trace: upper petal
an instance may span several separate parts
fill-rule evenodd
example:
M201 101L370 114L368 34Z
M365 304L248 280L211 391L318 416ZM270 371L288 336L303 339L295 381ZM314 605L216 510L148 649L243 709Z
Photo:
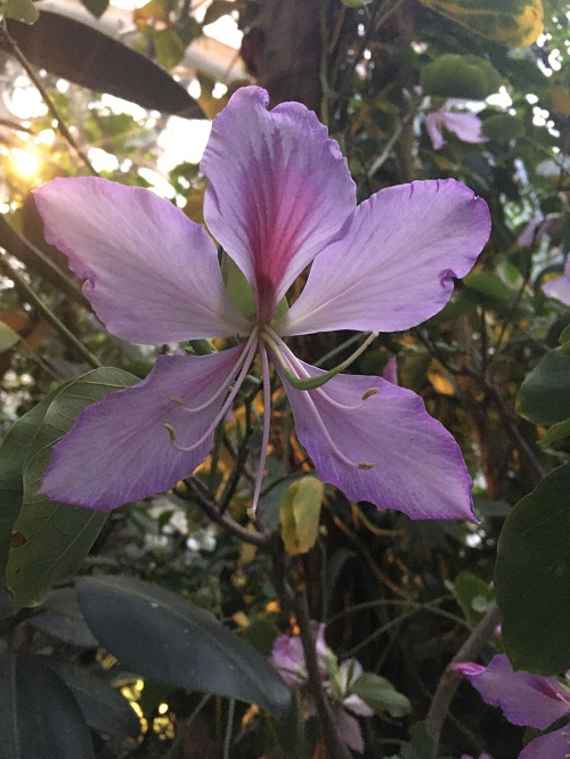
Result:
M461 140L468 143L482 143L489 140L482 132L482 126L481 121L478 116L472 113L467 113L449 112L445 111L441 113L443 124L447 130L451 131Z
M192 472L208 453L213 443L213 431L191 452L182 452L176 449L164 424L169 424L176 432L176 443L185 448L199 441L222 407L224 394L216 391L233 376L242 350L242 346L206 356L160 356L153 370L144 381L130 388L112 393L104 399L89 406L81 413L70 430L55 446L42 486L42 492L53 500L105 510L164 491ZM211 398L213 402L201 411L192 413L184 409L184 405L197 408Z
M257 289L258 304L265 319L297 276L324 246L355 207L355 187L339 148L315 114L300 103L282 103L271 111L267 110L269 95L258 87L244 87L235 92L226 108L214 119L211 136L200 166L210 182L205 199L205 218L209 229Z
M382 331L388 332L408 329L438 313L449 300L453 292L453 279L465 276L473 266L490 234L490 217L487 204L462 183L452 179L418 181L385 189L372 196L358 207L335 240L314 261L305 288L278 328L281 334L292 335L343 329Z
M514 724L544 729L570 711L569 693L566 693L555 678L535 675L522 671L513 671L509 659L503 655L496 655L486 668L466 662L455 665L454 669L464 675L479 692L486 702L501 709L509 721Z
M570 274L565 272L562 276L549 280L541 286L546 296L559 300L565 305L570 305Z
M472 519L471 500L471 481L458 445L449 432L426 412L422 399L414 393L380 378L340 374L317 390L301 391L292 388L278 367L293 410L297 435L310 456L321 479L337 486L352 501L368 501L380 507L397 509L416 519ZM323 371L297 360L308 376L317 376Z
M570 728L568 725L560 729L536 738L529 742L522 752L519 755L519 759L566 759L570 754Z
M98 177L54 179L34 192L35 201L43 220L46 240L65 254L74 273L84 281L83 290L98 316L110 332L131 341L150 344L196 338L233 335L245 329L244 319L236 313L226 297L215 248L204 228L188 219L178 208L146 189L125 186Z

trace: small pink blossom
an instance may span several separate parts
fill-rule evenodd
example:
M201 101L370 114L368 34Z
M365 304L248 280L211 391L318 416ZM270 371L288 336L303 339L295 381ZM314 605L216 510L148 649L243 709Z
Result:
M434 150L440 150L446 143L444 135L444 131L449 131L464 142L476 144L486 142L488 138L486 138L482 132L482 126L481 121L478 116L472 113L464 112L455 112L443 110L438 110L427 115L426 120L426 128L432 143Z

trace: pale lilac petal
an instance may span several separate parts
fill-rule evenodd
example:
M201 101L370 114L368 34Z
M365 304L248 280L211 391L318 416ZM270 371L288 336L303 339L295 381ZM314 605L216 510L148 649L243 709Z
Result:
M426 412L422 399L414 393L378 377L339 375L317 390L307 391L294 390L278 366L294 413L297 435L313 461L318 477L337 486L350 500L370 502L381 508L397 509L416 519L472 519L471 482L459 447L449 432ZM323 371L297 360L307 376L319 376Z
M464 142L474 144L488 142L488 138L483 134L481 121L478 116L472 113L463 113L442 111L441 115L444 128L453 133Z
M364 742L361 729L358 720L342 708L337 707L334 714L336 727L341 741L352 750L358 753L364 753Z
M427 115L425 122L427 131L431 141L434 150L440 150L446 142L442 134L443 121L441 112L436 111Z
M557 299L565 305L570 305L570 274L566 273L561 276L547 281L542 286L543 291L548 297Z
M355 207L355 187L337 143L329 138L327 131L315 114L300 103L283 103L268 112L269 95L259 87L244 87L235 92L226 108L214 119L211 136L200 167L209 180L205 201L205 219L210 230L258 291L258 305L264 318L269 318L272 309L285 293L291 283L338 230Z
M348 711L361 717L370 717L374 715L374 710L361 698L354 693L343 700L343 705Z
M130 388L112 393L104 399L89 406L81 413L70 430L54 448L49 466L43 481L42 492L53 500L105 510L167 490L180 479L190 475L211 449L213 442L213 432L192 452L181 452L176 449L164 424L170 424L176 431L176 444L187 447L200 440L221 408L224 398L223 392L204 410L192 414L182 406L198 407L213 396L234 370L243 348L239 347L206 356L160 356L153 370L144 381Z
M302 642L300 636L290 636L283 634L276 638L273 645L271 661L273 665L278 671L287 684L291 687L297 687L306 681L307 677L304 652Z
M188 219L178 208L146 189L126 186L99 177L54 179L34 192L34 199L43 221L46 240L67 255L71 269L83 282L83 291L100 319L111 333L133 342L153 344L188 339L217 336L229 336L247 330L243 318L236 313L225 294L215 247L204 228Z
M521 247L531 247L535 242L538 231L544 220L544 217L542 213L536 213L527 224L523 230L519 235L517 239L517 244Z
M514 724L544 729L570 711L570 692L565 690L555 678L535 675L522 671L514 671L507 656L497 654L486 668L467 662L456 664L452 668L467 678L486 702L501 709L509 721Z
M465 276L473 266L490 234L490 217L487 204L462 183L452 179L419 181L385 189L374 195L358 207L334 242L314 260L305 288L277 329L282 335L293 335L342 329L367 330L390 332L408 329L438 313L450 299L454 288L453 279Z
M566 726L560 729L536 738L529 742L522 752L519 755L519 759L566 759L570 754L570 726Z

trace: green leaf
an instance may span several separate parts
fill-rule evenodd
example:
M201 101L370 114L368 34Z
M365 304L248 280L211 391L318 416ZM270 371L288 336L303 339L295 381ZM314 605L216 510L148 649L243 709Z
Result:
M42 478L49 460L52 446L71 426L78 414L89 404L104 397L109 391L124 388L138 381L137 377L119 369L101 368L87 373L58 391L45 412L41 425L37 431L23 470L23 503L14 527L18 541L10 548L7 567L7 582L17 606L37 605L52 584L73 576L99 534L108 514L52 501L39 493Z
M0 576L3 576L9 548L12 529L22 505L23 493L23 484L22 471L30 450L34 438L42 422L51 401L50 396L19 419L10 430L0 446L0 502L3 506L0 510Z
M411 743L402 750L402 759L434 759L437 753L433 738L430 734L425 722L418 722L413 725L410 732L411 736Z
M99 18L102 16L109 6L109 0L81 0L82 5L91 13L94 17Z
M373 673L366 672L362 675L351 688L351 692L357 695L361 698L372 708L378 713L382 714L386 712L396 718L405 716L411 712L411 705L409 699L395 689L392 683L385 678Z
M443 97L457 97L481 100L498 90L501 82L501 77L489 61L474 55L467 55L445 54L423 67L421 71L421 83L426 94Z
M483 130L484 134L499 143L506 143L513 139L519 138L525 134L525 127L521 120L515 116L507 114L496 114L489 117L483 121Z
M281 535L286 550L291 556L306 553L312 549L318 539L321 507L324 495L324 485L316 478L312 476L308 476L298 479L289 486L280 504L280 513Z
M466 288L470 291L482 297L483 301L487 302L491 305L507 305L511 303L513 297L513 293L507 285L495 273L484 271L477 271L468 275L463 281Z
M472 31L484 37L511 47L519 47L531 45L543 31L544 10L541 0L419 0L425 5Z
M503 615L503 639L508 654L516 668L544 674L556 674L570 667L570 647L567 642L570 628L570 464L555 470L544 479L535 490L520 501L506 521L500 537L495 577L498 603Z
M3 11L5 17L28 25L32 25L39 19L39 12L32 0L6 0Z
M570 418L553 425L539 442L542 447L550 447L555 444L570 437Z
M236 9L236 4L231 0L214 0L208 8L203 21L203 25L205 26L216 21L223 16L229 14Z
M165 29L154 32L154 42L157 62L166 69L169 70L178 64L184 56L185 46L183 42L175 30L171 29Z
M9 350L15 346L20 340L19 334L6 324L0 320L0 354Z
M49 665L57 674L73 694L89 727L103 734L121 738L130 737L137 738L140 732L140 723L129 703L121 694L102 679L84 671L75 665L49 659Z
M553 424L564 421L570 417L570 355L566 354L562 349L558 348L547 353L538 364L526 377L520 389L517 401L517 409L519 413L534 422L541 424Z
M210 613L167 590L132 578L109 576L92 578L81 578L78 583L81 609L94 635L104 647L120 660L123 667L156 681L191 691L203 691L256 704L284 717L291 705L291 692L263 656L220 624Z
M453 590L458 602L461 607L466 620L470 624L474 625L479 621L482 615L486 610L486 606L493 600L494 595L486 582L472 573L467 571L462 571L456 578L453 584Z
M0 755L3 759L78 759L95 759L89 730L73 695L59 677L49 668L49 658L38 656L16 656L9 654L1 654L0 659L0 729L1 740Z

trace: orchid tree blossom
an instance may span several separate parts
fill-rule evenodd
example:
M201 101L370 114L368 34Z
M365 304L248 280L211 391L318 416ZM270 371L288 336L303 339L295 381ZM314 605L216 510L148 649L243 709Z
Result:
M542 289L547 296L558 300L569 307L570 303L570 258L567 259L564 265L564 271L561 276L550 279L542 285Z
M464 142L475 144L482 143L488 141L482 132L482 126L481 121L477 115L473 113L461 112L454 112L443 109L427 114L425 122L427 131L431 141L434 150L438 151L446 144L446 140L444 136L444 131L452 132L458 139Z
M325 690L330 698L340 739L352 750L362 754L364 750L364 742L361 729L357 717L367 718L373 716L375 712L366 702L351 691L363 673L363 668L355 658L347 659L339 664L336 656L325 642L325 625L314 623L315 639L318 668ZM295 688L302 688L307 684L308 678L302 642L299 636L284 635L277 636L273 646L271 659L272 663L288 685ZM314 712L314 705L309 701L306 715L311 716Z
M570 716L570 688L563 686L556 678L536 675L523 671L514 671L507 657L503 655L496 655L487 667L470 662L458 662L452 668L468 679L487 703L500 708L508 720L515 725L528 726L544 731L563 717ZM519 755L519 759L565 759L570 753L570 723L531 740Z
M52 499L105 511L166 490L191 473L212 448L215 430L232 408L256 355L260 360L264 403L262 448L252 500L253 508L259 500L269 439L271 409L270 360L280 376L292 406L298 438L313 461L319 478L339 487L350 500L366 500L382 508L394 508L418 519L471 517L471 483L459 447L447 430L427 413L419 396L380 377L338 374L348 361L328 373L297 358L283 338L339 329L371 332L353 358L381 331L407 330L438 313L452 297L454 279L468 274L490 234L490 218L486 203L456 180L417 181L379 191L359 205L345 158L315 114L299 103L284 103L268 111L268 94L257 86L238 89L216 120L200 167L209 181L203 206L207 229L189 220L178 208L144 189L129 187L99 178L55 179L34 192L47 240L65 254L97 316L111 333L129 341L148 344L216 337L233 338L234 346L206 356L161 355L148 378L133 387L113 393L82 411L69 432L55 445L41 490ZM234 304L224 284L214 237L242 272L255 296L255 312L244 313ZM287 310L280 307L292 283L311 265L303 292Z

